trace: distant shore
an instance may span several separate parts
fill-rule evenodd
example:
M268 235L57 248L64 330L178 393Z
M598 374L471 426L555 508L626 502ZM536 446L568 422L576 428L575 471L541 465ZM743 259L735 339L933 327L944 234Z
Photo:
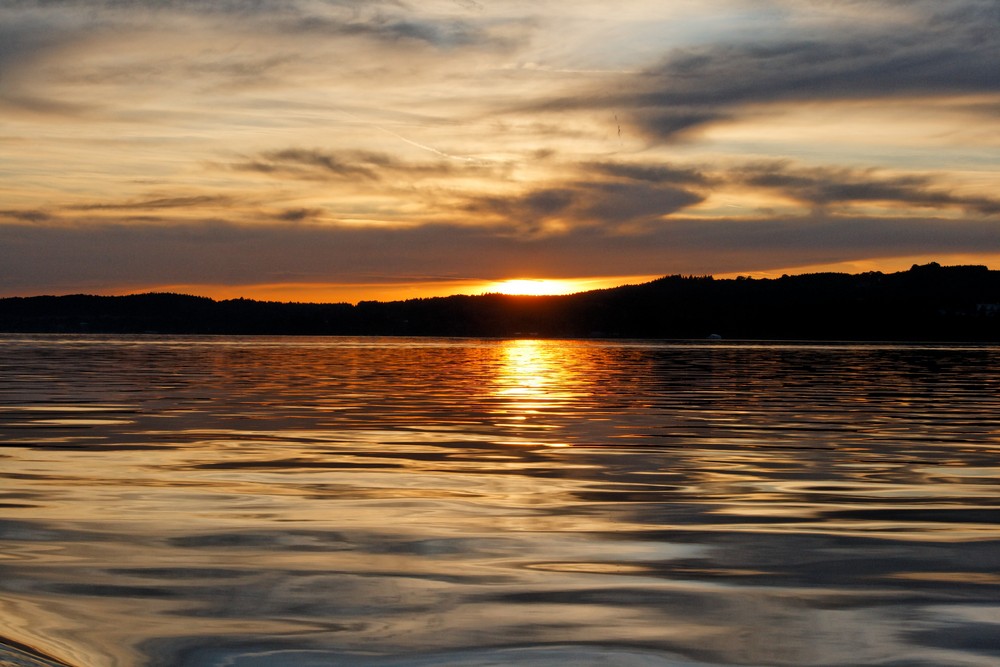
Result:
M560 296L517 296L498 294L428 298L389 302L363 301L356 304L279 303L239 299L217 301L204 297L159 293L118 296L77 295L0 298L0 333L141 333L257 335L351 335L604 338L891 341L1000 342L1000 273L983 266L943 266L933 263L894 273L871 272L860 274L821 273L766 279L670 275L648 283Z

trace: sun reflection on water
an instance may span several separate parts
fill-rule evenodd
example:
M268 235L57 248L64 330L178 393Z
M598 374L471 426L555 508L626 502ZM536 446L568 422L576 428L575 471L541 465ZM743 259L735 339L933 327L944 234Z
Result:
M559 429L558 425L549 417L570 406L581 393L573 389L577 383L576 375L557 346L551 342L531 339L508 340L502 345L498 371L494 377L492 393L498 401L494 413L503 423L516 425L517 429L529 429L541 431ZM555 447L566 447L567 443L547 438L538 444Z
M551 348L544 346L541 341L528 339L507 341L503 347L503 364L497 378L498 388L497 392L499 396L538 399L544 397L546 387L553 383L552 375L557 370L552 362Z

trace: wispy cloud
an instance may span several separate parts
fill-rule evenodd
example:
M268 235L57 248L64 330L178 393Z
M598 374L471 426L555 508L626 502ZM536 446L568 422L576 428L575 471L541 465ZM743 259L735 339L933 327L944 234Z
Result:
M53 219L49 212L42 210L23 210L10 209L6 210L0 210L0 219L22 223L40 223L47 222Z
M320 180L338 180L342 179L376 181L408 175L412 177L466 174L482 171L489 168L481 164L457 163L443 159L430 162L403 161L387 153L351 150L329 151L315 149L290 148L274 151L268 151L241 162L234 163L229 167L236 170L256 172L281 177Z
M774 190L805 203L823 206L867 202L888 202L910 206L936 208L960 208L984 214L1000 214L1000 198L949 192L928 175L885 175L873 169L825 168L796 168L786 162L768 162L747 165L733 170L732 175L740 183L747 186Z
M592 163L583 165L583 169L608 176L653 183L674 184L705 185L714 179L698 168L673 165L669 163L655 162L618 162L606 161Z
M77 205L68 207L72 210L147 210L189 208L201 208L209 206L227 206L233 204L233 198L219 195L193 195L194 196L158 197L133 201L109 203L97 203Z
M534 189L522 194L503 197L493 196L472 197L465 207L468 213L502 223L522 234L539 235L563 235L575 228L598 227L610 231L622 231L634 225L654 221L702 201L702 197L694 192L673 186L638 182L628 183L575 181L556 187Z

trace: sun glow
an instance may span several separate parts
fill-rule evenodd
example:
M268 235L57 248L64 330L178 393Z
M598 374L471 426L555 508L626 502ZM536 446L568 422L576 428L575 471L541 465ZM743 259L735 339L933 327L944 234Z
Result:
M530 295L534 296L567 294L580 291L580 287L573 281L542 279L511 279L494 283L483 290L486 292L513 295Z
M478 289L477 294L497 294L539 296L552 295L565 295L594 290L616 287L628 284L638 284L650 281L660 277L660 275L628 275L624 276L612 276L553 279L534 279L528 278L510 279L485 283Z

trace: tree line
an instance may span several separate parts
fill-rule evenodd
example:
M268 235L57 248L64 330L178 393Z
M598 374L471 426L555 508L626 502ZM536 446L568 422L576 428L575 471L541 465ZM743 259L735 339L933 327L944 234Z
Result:
M701 338L799 340L1000 341L1000 273L983 266L943 266L933 263L894 273L817 273L766 279L670 275L647 283L559 296L463 295L388 302L364 301L357 304L282 303L244 299L220 300L172 293L152 293L123 296L78 295L0 298L0 332L102 333L357 335L510 337L610 337L678 339Z

